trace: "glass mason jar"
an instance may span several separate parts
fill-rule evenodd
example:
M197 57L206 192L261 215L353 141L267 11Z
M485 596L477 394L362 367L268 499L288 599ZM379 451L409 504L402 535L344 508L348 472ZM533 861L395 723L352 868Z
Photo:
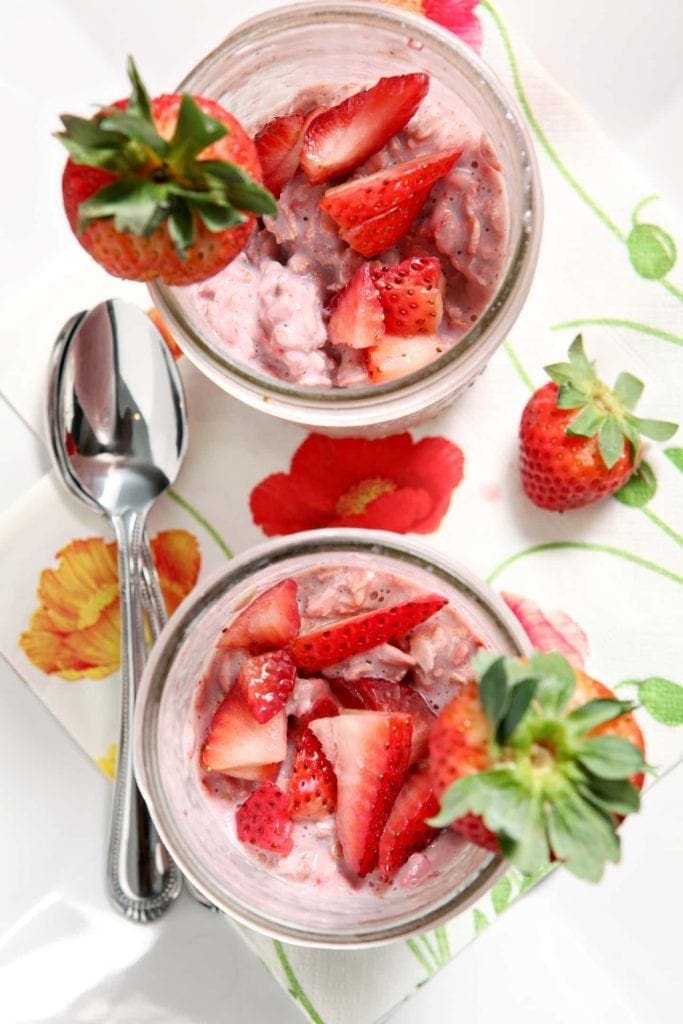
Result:
M527 296L537 261L542 222L542 200L539 176L533 149L517 105L484 62L454 35L425 18L379 3L314 1L270 10L237 28L185 78L178 90L215 98L234 114L251 133L305 89L326 82L346 87L350 81L373 83L380 77L426 70L431 78L430 93L453 109L470 108L492 141L501 163L507 194L509 224L507 252L497 290L486 308L456 346L422 369L392 382L353 388L310 388L281 381L239 362L211 341L211 333L192 306L185 289L153 284L150 288L153 301L170 324L186 354L206 376L236 398L271 415L334 435L362 434L371 436L403 429L438 413L477 377L510 330Z
M223 820L203 793L194 755L197 741L192 723L195 694L217 636L232 614L259 592L302 570L339 565L385 571L416 584L424 591L442 593L487 647L508 654L528 654L531 649L525 634L500 598L466 569L413 541L385 532L361 530L317 530L270 541L239 556L190 595L172 617L152 651L137 698L134 728L134 755L137 780L162 839L185 876L217 907L238 921L268 935L300 945L353 948L379 944L429 929L466 909L492 886L506 868L502 859L468 843L453 842L435 874L388 897L355 899L273 874L232 839Z

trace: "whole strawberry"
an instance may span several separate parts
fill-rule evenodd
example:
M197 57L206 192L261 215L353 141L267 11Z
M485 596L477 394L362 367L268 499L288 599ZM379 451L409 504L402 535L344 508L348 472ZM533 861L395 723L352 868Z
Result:
M277 213L273 196L261 185L262 175L256 148L237 120L213 100L169 93L151 100L131 59L127 68L132 85L132 95L102 110L91 119L62 115L64 130L56 135L70 152L63 176L62 187L66 218L80 243L111 275L145 282L156 278L173 285L189 284L211 276L228 264L247 244L256 215Z
M482 652L472 660L476 676L440 713L430 735L430 773L434 793L441 803L441 812L427 823L437 828L448 825L475 844L502 854L525 874L537 874L551 858L563 861L568 869L581 878L598 881L606 862L620 860L620 842L617 828L623 816L638 809L644 769L642 734L631 713L634 704L616 699L611 690L574 668L560 654L534 654L527 662Z
M569 350L569 362L553 364L545 368L552 380L532 395L524 410L520 425L520 459L522 486L528 497L539 507L559 511L582 507L600 500L619 490L636 470L641 456L641 435L660 441L669 439L678 428L674 423L638 418L632 411L643 390L643 384L629 373L620 373L613 390L609 388L596 376L594 365L586 357L581 336L577 336Z

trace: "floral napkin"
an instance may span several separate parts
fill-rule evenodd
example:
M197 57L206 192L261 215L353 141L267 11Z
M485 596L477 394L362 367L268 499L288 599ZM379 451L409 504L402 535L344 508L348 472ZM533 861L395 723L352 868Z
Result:
M610 380L626 368L647 382L642 410L666 419L680 418L681 324L683 284L676 258L674 215L522 46L489 0L387 0L443 21L450 9L454 28L482 51L522 107L539 151L546 202L546 224L539 269L528 301L508 340L478 382L450 410L418 430L378 440L324 438L242 407L205 380L183 356L179 363L187 392L191 434L190 451L176 485L154 510L150 525L152 548L169 611L176 607L197 581L237 552L268 536L330 525L364 526L425 535L424 542L465 562L503 593L538 647L559 648L598 677L640 700L649 760L661 774L680 760L683 749L683 695L681 669L683 437L646 452L647 470L616 500L563 516L538 511L521 494L516 467L516 433L519 416L531 389L543 381L542 365L560 360L576 331L583 331L587 350ZM0 591L0 650L101 771L114 775L119 695L118 598L115 550L106 525L67 496L49 473L0 521L0 549L6 584ZM240 930L313 1022L374 1024L451 958L531 884L511 870L474 909L429 935L369 952L335 952L299 949ZM116 292L148 306L144 288L114 282L76 252L7 306L4 329L17 340L5 380L5 395L29 424L42 433L43 380L34 367L46 365L50 342L67 316Z

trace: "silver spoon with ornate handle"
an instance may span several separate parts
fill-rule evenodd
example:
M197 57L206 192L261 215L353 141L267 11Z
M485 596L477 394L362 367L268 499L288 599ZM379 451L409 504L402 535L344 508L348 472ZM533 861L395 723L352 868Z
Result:
M141 595L142 542L146 517L153 503L174 480L180 467L187 441L183 392L177 369L155 326L138 307L114 298L87 311L69 331L55 380L57 398L54 412L68 471L81 493L110 517L118 544L121 593L122 665L121 731L108 860L109 893L117 907L132 920L149 921L161 915L181 889L181 877L161 843L133 778L130 742L130 727L136 688L145 659Z

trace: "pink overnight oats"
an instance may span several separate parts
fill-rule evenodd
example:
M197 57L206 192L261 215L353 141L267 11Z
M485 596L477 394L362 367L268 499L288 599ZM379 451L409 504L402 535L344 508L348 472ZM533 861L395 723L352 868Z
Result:
M260 593L228 623L209 653L196 690L185 742L199 786L225 844L255 860L264 871L305 889L323 890L332 901L353 897L362 907L372 900L396 898L440 874L464 846L455 831L429 829L423 821L438 810L429 779L428 738L436 714L471 676L470 659L485 643L448 600L391 571L337 565L303 570Z
M264 217L244 250L227 268L207 281L184 290L184 300L215 346L236 361L272 378L307 388L356 388L393 380L418 370L455 346L488 307L502 276L508 247L508 204L503 171L494 146L475 115L463 104L456 111L427 92L406 124L348 173L313 184L295 160L291 178L282 184L280 165L268 175L269 151L262 154L266 183L279 193L277 218ZM397 241L380 251L368 244L366 223L347 229L348 207L335 219L319 206L333 194L346 204L346 191L380 173L391 175L392 199L381 193L378 203L407 210ZM324 85L304 91L267 125L278 127L301 112L300 129L313 125L356 95L369 96L384 83L430 78L423 74L382 80L376 85L353 83L346 90ZM432 161L442 154L448 168L425 188L410 174L414 161ZM294 145L306 147L306 131L301 131ZM397 316L396 300L406 316ZM358 208L356 188L350 190ZM382 188L375 176L373 188Z

